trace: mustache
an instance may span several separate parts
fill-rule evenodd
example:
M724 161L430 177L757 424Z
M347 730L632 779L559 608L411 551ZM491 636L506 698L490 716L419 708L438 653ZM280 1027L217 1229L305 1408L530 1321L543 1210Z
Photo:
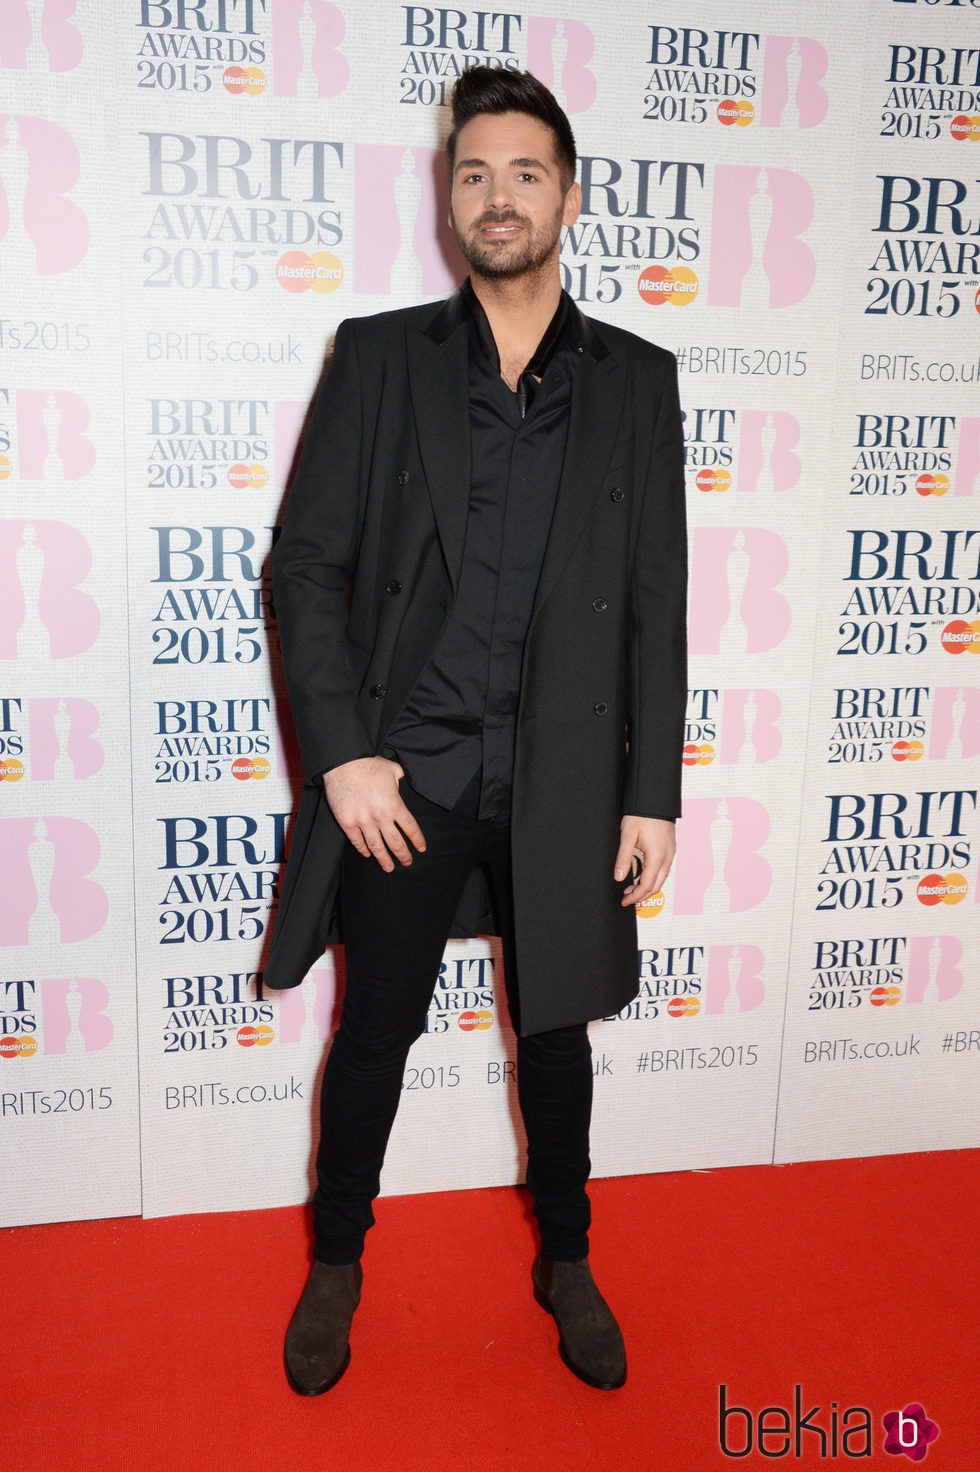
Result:
M525 226L529 221L515 211L508 211L500 213L487 212L475 222L474 229L479 229L486 225L500 225L513 223Z

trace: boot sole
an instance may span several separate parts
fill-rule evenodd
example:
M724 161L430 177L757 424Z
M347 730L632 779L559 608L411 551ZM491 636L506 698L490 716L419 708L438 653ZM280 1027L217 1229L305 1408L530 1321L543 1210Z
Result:
M325 1393L335 1386L346 1371L351 1361L351 1352L348 1346L344 1360L335 1374L330 1380L312 1389L301 1385L294 1377L284 1354L283 1361L286 1378L290 1387L296 1394L306 1397L315 1397Z

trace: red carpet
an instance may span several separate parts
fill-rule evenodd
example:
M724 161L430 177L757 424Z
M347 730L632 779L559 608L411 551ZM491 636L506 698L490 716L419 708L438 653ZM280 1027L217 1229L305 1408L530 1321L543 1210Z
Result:
M922 1464L932 1472L973 1472L980 1463L976 1395L976 1153L951 1152L631 1178L593 1183L595 1273L622 1322L630 1357L629 1383L619 1392L594 1392L572 1377L557 1357L554 1323L532 1300L528 1281L534 1246L523 1193L500 1189L383 1200L365 1258L365 1290L352 1333L352 1366L332 1393L307 1402L287 1390L280 1365L282 1333L307 1271L308 1217L303 1210L18 1228L0 1234L5 1268L2 1466L13 1472L204 1472L470 1472L579 1472L588 1469L688 1472L727 1467L913 1466L905 1456L884 1453L882 1415L918 1402L940 1429ZM721 1384L755 1419L766 1405L793 1411L794 1386L827 1439L802 1431L801 1454L771 1455L725 1456L718 1441L718 1397ZM832 1422L842 1428L848 1406L872 1412L871 1457L832 1456ZM745 1416L730 1418L730 1449L745 1447Z

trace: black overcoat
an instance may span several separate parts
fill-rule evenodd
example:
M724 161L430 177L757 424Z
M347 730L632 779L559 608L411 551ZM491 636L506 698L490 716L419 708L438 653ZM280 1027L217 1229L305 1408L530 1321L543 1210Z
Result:
M575 370L564 466L525 649L517 722L511 831L521 1031L527 1034L613 1014L638 991L635 917L612 878L621 815L678 816L686 691L685 642L686 550L682 433L674 357L631 333L580 317L584 353ZM335 934L337 879L344 837L325 800L319 774L335 765L377 753L434 647L452 600L462 556L470 486L467 309L458 293L447 301L343 322L337 333L333 362L319 392L273 558L273 587L288 691L307 781L297 811L264 980L274 989L297 985ZM471 884L453 933L472 934L488 925Z

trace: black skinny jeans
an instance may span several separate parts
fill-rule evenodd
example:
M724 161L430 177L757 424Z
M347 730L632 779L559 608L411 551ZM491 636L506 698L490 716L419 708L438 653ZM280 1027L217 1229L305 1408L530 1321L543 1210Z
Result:
M390 874L346 845L342 876L347 977L341 1019L325 1065L321 1096L321 1127L314 1201L314 1258L328 1264L347 1264L360 1258L367 1229L375 1222L371 1204L378 1193L381 1169L399 1102L408 1051L423 1031L443 952L466 879L478 863L486 866L501 924L508 999L515 1027L520 1028L515 979L508 822L475 817L474 784L451 812L428 801L402 781L400 791L425 835L427 850ZM593 1073L586 1023L517 1038L518 1096L528 1141L527 1183L533 1197L543 1253L556 1260L577 1261L587 1255L590 1206L585 1187L590 1173L589 1142Z

